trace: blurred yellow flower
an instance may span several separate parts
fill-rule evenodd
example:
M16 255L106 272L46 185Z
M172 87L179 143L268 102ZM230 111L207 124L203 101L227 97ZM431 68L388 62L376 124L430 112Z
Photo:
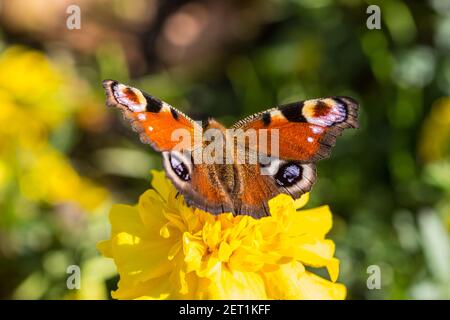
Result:
M430 162L442 159L448 159L449 152L450 130L450 97L445 97L439 99L433 103L430 114L424 122L419 142L419 147L418 149L421 159L426 162Z
M295 201L288 195L279 195L269 202L271 216L257 220L248 216L234 216L230 214L212 215L206 212L186 206L182 196L176 197L177 191L161 172L153 172L152 186L156 189L143 193L137 206L115 205L110 212L111 238L98 244L98 248L104 256L114 259L120 278L117 290L112 293L114 298L121 299L345 299L346 289L344 285L336 283L339 271L339 261L334 256L335 247L333 241L324 238L332 225L332 216L328 206L296 211L308 202L308 194ZM321 278L304 267L326 267L332 281Z
M79 90L81 86L73 84L77 81L67 70L63 71L51 62L43 53L20 46L12 46L0 53L0 103L1 107L0 120L0 151L0 192L11 186L20 186L20 193L29 200L46 202L52 204L57 204L63 202L70 202L78 204L81 208L91 211L100 205L106 200L108 195L107 190L96 185L86 178L80 176L71 165L69 159L49 142L51 135L69 119L75 115L76 107L80 105L78 99L74 93Z
M88 210L93 209L107 198L107 191L104 189L95 185L87 179L79 176L70 165L64 156L54 150L48 149L34 154L32 158L20 174L20 189L22 193L30 199L36 201L43 200L55 204L63 202L72 202L76 203L82 208Z
M51 62L44 54L38 51L19 46L12 46L3 51L0 57L0 92L5 91L16 104L23 113L28 112L28 116L21 119L24 120L38 121L46 126L53 127L59 124L70 115L74 108L74 103L70 103L70 83L73 81L67 69L64 73L54 65ZM18 124L23 124L23 121Z

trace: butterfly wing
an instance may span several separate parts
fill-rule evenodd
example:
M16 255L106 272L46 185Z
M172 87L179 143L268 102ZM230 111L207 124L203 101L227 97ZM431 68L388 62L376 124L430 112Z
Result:
M166 171L166 175L172 182L176 188L184 197L187 203L205 211L216 214L227 212L234 212L230 194L224 188L224 183L223 168L221 165L200 163L195 165L190 158L189 160L190 155L183 154L175 151L163 152L163 165ZM187 173L187 177L183 179L177 173L176 167L174 163L183 165Z
M240 181L242 187L239 194L234 197L234 212L238 214L249 215L255 218L265 217L270 215L268 201L280 193L291 195L295 199L299 197L310 190L316 178L316 167L314 163L308 163L306 164L293 161L276 160L279 162L271 165L275 170L273 173L264 171L269 167L263 168L260 164L252 165L237 165L240 176Z
M338 136L347 128L358 128L357 118L358 106L357 102L347 97L329 97L331 98L316 99L285 105L262 112L243 119L234 125L233 129L242 129L242 133L250 129L258 130L267 129L266 137L270 137L272 130L277 130L279 147L277 155L271 154L272 147L270 138L263 142L258 140L256 153L265 153L267 161L251 165L245 164L237 164L242 186L239 194L234 201L234 208L240 214L247 214L258 218L268 215L267 201L281 193L290 194L294 199L311 190L316 178L316 169L315 162L329 156ZM255 146L249 145L237 146L238 152L248 152ZM261 143L267 143L267 147L261 148Z
M166 103L136 88L119 83L113 80L106 80L102 82L107 96L106 105L111 106L118 107L122 112L125 119L129 120L134 131L138 132L143 143L148 143L157 151L166 151L173 150L174 148L190 150L195 147L194 136L198 130L199 125L183 113Z
M358 103L350 97L330 97L329 98L315 99L298 102L280 106L248 117L236 123L232 128L245 130L252 129L258 130L266 129L269 137L271 136L272 130L276 129L278 133L279 150L278 157L281 159L287 159L300 161L306 163L314 162L329 156L331 151L331 147L335 145L336 139L342 132L345 128L358 128L358 122L357 118L358 108ZM269 150L272 150L271 139L267 140L267 152L271 155Z

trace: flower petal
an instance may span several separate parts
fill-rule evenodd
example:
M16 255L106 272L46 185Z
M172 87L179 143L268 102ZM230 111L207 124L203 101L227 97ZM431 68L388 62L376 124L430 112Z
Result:
M265 283L267 290L267 294L270 299L344 299L346 295L346 291L345 286L328 281L317 276L305 270L304 266L298 262L293 262L281 266L277 271L263 273Z
M310 272L306 272L300 277L298 285L301 290L300 291L302 299L327 300L341 300L345 299L347 293L346 288L343 284L335 283L331 282L320 277Z
M321 267L326 265L329 260L333 257L335 249L334 243L330 240L317 240L313 243L305 243L301 244L295 248L295 258L306 264L310 266L317 267Z
M169 194L172 189L174 189L174 188L170 182L166 177L164 171L151 170L152 177L151 184L152 186L165 201L168 201Z
M245 300L267 299L263 278L258 273L250 272L244 272L222 268L219 281L213 281L205 278L200 279L199 286L203 290L198 290L195 299L210 299L214 300L218 299Z
M297 210L303 207L308 203L310 194L308 192L304 194L299 198L294 201L294 206L296 210Z
M332 215L330 210L328 206L321 206L313 209L301 210L297 212L289 219L289 223L286 227L285 233L293 235L297 235L308 234L318 238L322 238L328 233L332 226Z
M121 232L126 232L137 236L141 236L144 234L144 230L142 222L137 209L135 206L124 205L120 204L115 204L117 205L113 205L110 211L109 218L111 225L111 234L115 235Z
M97 250L104 256L108 258L113 258L112 249L111 244L112 246L111 240L103 240L99 242L98 242L96 246Z
M332 282L336 282L339 274L340 265L340 261L336 258L331 258L327 264L326 266Z
M184 257L185 255L184 261L186 264L186 268L187 272L198 270L201 266L202 258L207 250L206 246L200 238L193 236L186 231L183 236L183 243Z
M158 235L161 228L168 221L164 216L164 203L159 195L153 190L149 190L142 194L139 200L138 207L140 219L142 220L141 224L145 226L147 235L154 236Z
M152 279L144 282L132 283L121 279L118 284L118 289L112 292L112 297L115 299L157 299L167 299L171 297L172 290L170 284L168 276L164 276Z
M281 221L287 217L291 216L290 215L295 213L294 201L291 196L284 194L280 194L268 201L271 216L275 219L277 220L281 220Z
M128 233L123 232L116 235L112 240L112 253L119 272L122 278L133 283L141 282L153 278L158 277L171 271L171 263L168 258L168 254L171 247L172 243L168 241L142 241L140 238Z

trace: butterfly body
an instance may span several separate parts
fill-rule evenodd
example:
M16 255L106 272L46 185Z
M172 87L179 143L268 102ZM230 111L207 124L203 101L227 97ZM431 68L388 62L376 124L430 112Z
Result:
M236 214L251 215L257 218L269 215L267 201L280 193L286 193L296 198L310 190L316 179L315 161L328 157L337 137L346 128L354 128L358 126L357 115L358 105L353 99L346 97L333 97L303 101L270 109L248 117L238 122L228 129L213 119L200 123L194 121L181 112L166 103L135 88L121 84L112 80L105 80L103 84L107 95L107 105L115 106L122 110L124 117L130 121L133 129L138 132L142 141L149 144L163 155L163 165L167 176L189 204L214 214L229 212Z

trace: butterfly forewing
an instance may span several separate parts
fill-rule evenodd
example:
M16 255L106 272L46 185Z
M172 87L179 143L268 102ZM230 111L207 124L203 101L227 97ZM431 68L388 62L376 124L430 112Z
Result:
M150 144L156 151L169 151L176 148L189 150L195 146L194 135L195 128L198 124L181 112L168 104L138 89L124 85L113 80L106 80L102 82L107 96L107 105L117 107L121 110L125 118L130 121L132 128L140 134L141 141ZM185 132L188 139L181 141ZM180 147L180 140L183 147ZM177 132L181 133L177 136Z
M250 129L259 130L263 129L268 131L268 136L271 136L272 131L276 131L278 135L278 157L282 159L287 159L300 161L305 163L314 162L329 156L331 147L335 145L336 137L340 135L343 129L348 128L358 128L358 123L357 118L358 104L352 98L346 97L328 97L330 98L314 99L293 103L270 109L248 117L233 125L234 128ZM270 155L272 140L267 138L267 144L266 148Z

